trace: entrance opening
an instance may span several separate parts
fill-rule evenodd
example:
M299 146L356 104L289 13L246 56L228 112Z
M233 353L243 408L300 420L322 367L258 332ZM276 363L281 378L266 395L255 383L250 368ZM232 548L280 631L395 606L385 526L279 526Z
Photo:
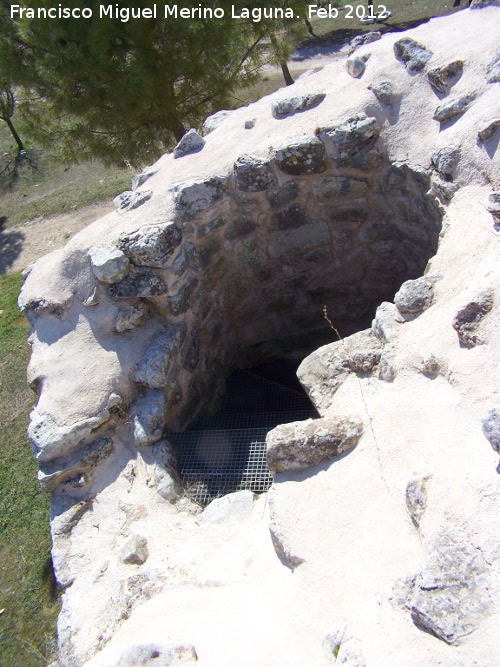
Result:
M176 450L181 478L189 498L204 506L219 496L239 490L249 490L255 493L267 492L272 480L267 466L265 438L269 430L282 423L318 417L318 414L296 378L297 365L288 359L280 359L248 369L234 371L226 382L226 391L221 411L213 416L198 417L186 433L168 433L168 438Z
M152 299L157 310L176 322L170 324L171 338L164 344L170 355L166 386L168 437L177 451L182 479L190 495L201 504L238 489L264 492L271 482L266 463L265 438L268 431L279 424L318 416L293 375L298 365L311 351L336 340L368 328L379 304L393 299L403 282L422 276L429 259L435 254L441 227L441 212L430 189L430 176L423 168L392 162L363 137L364 120L357 119L363 147L346 159L343 152L328 162L325 147L316 137L304 139L296 156L291 146L291 165L283 167L278 154L267 164L247 157L235 165L235 176L224 183L217 177L202 183L187 183L179 197L179 225L184 243L172 266L177 292ZM323 162L316 163L316 150L323 151ZM192 211L192 202L200 201L204 207Z

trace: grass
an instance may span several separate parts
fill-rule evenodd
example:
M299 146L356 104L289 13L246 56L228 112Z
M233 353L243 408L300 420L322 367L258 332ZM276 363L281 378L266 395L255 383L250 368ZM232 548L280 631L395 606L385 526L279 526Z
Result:
M29 148L29 154L35 161L37 169L33 170L27 164L22 167L18 180L12 188L3 187L0 193L0 218L5 218L5 226L9 227L38 218L74 211L79 207L108 200L130 187L131 177L137 172L131 169L114 167L108 168L98 161L86 162L75 165L67 166L60 162L55 154L49 150L34 146ZM14 157L17 151L15 143L5 123L0 123L0 168L10 159Z
M19 273L0 277L0 537L0 609L5 609L0 616L0 666L5 667L36 667L46 665L54 658L55 642L55 626L59 605L51 568L48 518L49 514L49 498L40 488L36 480L37 469L25 431L29 412L33 403L33 394L26 384L26 368L29 357L29 349L26 343L28 324L17 308L17 298L22 281Z

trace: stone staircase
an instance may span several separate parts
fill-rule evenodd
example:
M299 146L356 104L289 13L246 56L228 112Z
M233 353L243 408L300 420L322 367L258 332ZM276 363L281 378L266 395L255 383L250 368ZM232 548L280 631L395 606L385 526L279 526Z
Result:
M279 424L319 417L306 394L302 390L290 366L285 363L274 362L251 370L236 370L227 380L225 397L221 411L215 416L198 418L185 433L170 433L166 436L176 451L182 480L187 493L197 503L204 505L225 494L246 489L259 493L267 491L272 480L266 461L266 433Z

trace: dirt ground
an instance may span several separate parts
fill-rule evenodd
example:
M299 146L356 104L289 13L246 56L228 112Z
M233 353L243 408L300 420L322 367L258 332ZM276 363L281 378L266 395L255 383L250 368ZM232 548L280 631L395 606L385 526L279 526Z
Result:
M0 273L11 273L23 270L28 264L45 255L65 245L70 237L95 220L114 210L114 204L110 201L105 203L83 207L71 213L35 219L25 223L4 229L0 226Z

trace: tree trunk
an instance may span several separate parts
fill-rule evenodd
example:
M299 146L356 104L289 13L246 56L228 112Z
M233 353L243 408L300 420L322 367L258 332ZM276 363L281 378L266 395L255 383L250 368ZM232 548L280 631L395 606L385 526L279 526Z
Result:
M24 147L23 143L14 126L10 118L3 118L3 119L7 124L18 146L18 153L20 153L25 150Z
M181 121L178 121L173 129L173 133L177 142L179 142L186 133L186 130L184 126Z
M304 21L306 26L309 33L313 38L317 38L317 35L314 33L313 28L310 22L307 17L304 17Z
M292 85L294 83L294 79L292 77L287 64L286 62L282 61L280 64L284 78L286 86Z
M280 59L280 64L284 78L286 86L292 85L294 82L287 65L286 61ZM278 43L276 37L274 33L269 33L270 40L273 47L275 56L279 58L279 48Z

